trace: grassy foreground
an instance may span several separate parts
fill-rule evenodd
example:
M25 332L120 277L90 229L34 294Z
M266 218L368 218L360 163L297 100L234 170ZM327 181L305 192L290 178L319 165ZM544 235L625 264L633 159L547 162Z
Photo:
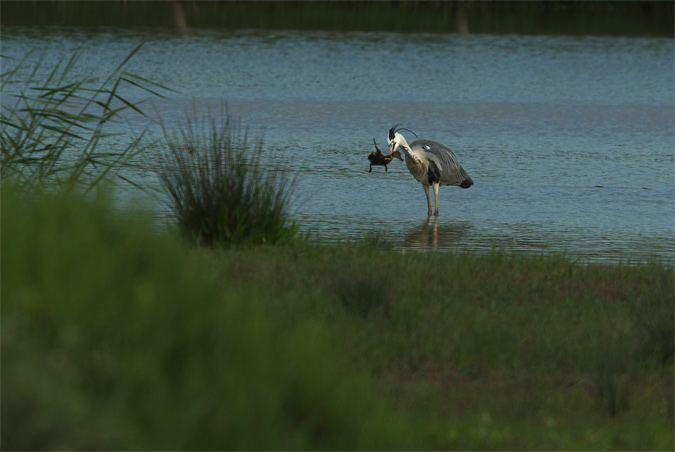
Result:
M237 247L218 250L188 247L177 238L161 234L135 216L113 211L105 198L87 201L51 197L20 203L11 185L2 187L2 450L33 450L394 449L496 449L673 450L673 267L657 263L629 266L580 265L558 256L466 255L425 256L395 253L371 245L326 247L300 241L286 246Z

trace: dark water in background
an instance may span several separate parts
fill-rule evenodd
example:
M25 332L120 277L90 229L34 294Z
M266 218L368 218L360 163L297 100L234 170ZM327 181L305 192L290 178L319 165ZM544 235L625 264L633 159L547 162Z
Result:
M290 160L298 173L297 200L294 216L303 229L319 240L358 239L376 231L404 250L450 250L483 251L496 247L533 251L562 251L589 261L645 258L653 255L672 261L675 249L674 142L674 40L669 38L650 38L435 34L413 33L290 31L194 31L181 35L162 32L142 33L119 29L94 32L53 29L13 29L18 34L2 36L2 54L19 58L32 48L49 47L48 60L81 50L81 58L73 74L100 83L140 41L148 41L132 61L128 70L180 91L153 103L167 121L179 122L190 109L218 111L223 102L254 132L264 131L264 144L276 157ZM476 184L468 190L442 186L439 201L440 218L427 223L425 193L400 161L393 162L386 174L381 166L368 173L367 153L371 151L373 137L386 149L386 131L395 123L401 123L423 137L449 144ZM140 131L145 125L134 118L125 131ZM132 175L152 185L150 175Z

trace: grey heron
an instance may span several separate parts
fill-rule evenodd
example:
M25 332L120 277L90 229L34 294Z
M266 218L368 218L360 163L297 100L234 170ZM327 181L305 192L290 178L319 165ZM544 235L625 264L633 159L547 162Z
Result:
M387 140L391 154L399 148L403 151L407 168L417 181L421 183L426 194L428 209L428 217L432 215L429 191L429 187L433 187L435 206L434 215L438 217L438 191L440 185L451 185L466 189L474 184L472 179L462 167L454 153L446 146L439 142L422 139L418 139L409 144L399 131L407 130L396 125L389 130Z

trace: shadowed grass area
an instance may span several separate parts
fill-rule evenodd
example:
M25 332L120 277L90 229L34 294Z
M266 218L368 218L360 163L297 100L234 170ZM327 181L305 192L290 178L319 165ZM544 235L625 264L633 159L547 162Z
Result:
M186 118L186 122L179 132L172 132L164 125L165 144L155 155L158 165L157 174L166 196L167 203L177 222L179 228L185 235L200 244L210 246L224 246L241 243L255 244L266 243L277 243L293 239L297 233L297 228L288 216L288 212L294 179L288 166L270 165L263 150L262 138L250 140L247 132L226 113L222 112L218 121L210 114L200 118L196 112Z

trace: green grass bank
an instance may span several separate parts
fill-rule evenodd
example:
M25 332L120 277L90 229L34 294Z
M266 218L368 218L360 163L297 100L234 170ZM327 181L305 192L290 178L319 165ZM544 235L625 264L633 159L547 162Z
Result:
M66 195L21 199L9 183L2 184L2 450L222 450L437 449L488 450L673 450L673 267L656 261L632 265L583 265L561 256L528 256L504 253L482 256L455 254L432 256L397 253L371 242L330 247L299 241L281 246L237 246L219 250L194 247L127 212L114 210L105 196L84 202Z

